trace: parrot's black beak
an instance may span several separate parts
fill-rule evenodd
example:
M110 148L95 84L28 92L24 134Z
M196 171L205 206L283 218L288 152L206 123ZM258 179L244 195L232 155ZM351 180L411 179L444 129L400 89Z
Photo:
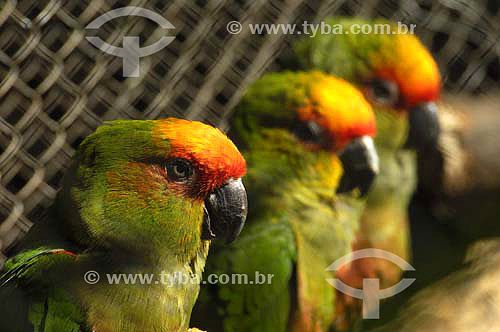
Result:
M405 146L407 148L420 150L420 149L437 144L440 132L439 120L437 113L438 109L436 104L431 102L420 104L410 110L409 115L409 131L407 140Z
M348 192L358 187L362 197L366 195L379 171L379 160L372 137L364 136L354 140L344 148L339 157L343 165L344 171L338 187L337 188L337 193L341 193Z
M217 238L224 237L228 244L237 238L244 226L248 210L247 194L241 179L231 179L228 183L212 192L205 200L205 210L203 224L202 239L207 240Z

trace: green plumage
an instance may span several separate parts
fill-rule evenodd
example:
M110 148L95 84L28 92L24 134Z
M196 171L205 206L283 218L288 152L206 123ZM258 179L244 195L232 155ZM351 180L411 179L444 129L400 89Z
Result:
M378 134L374 141L380 158L380 171L366 200L366 206L360 222L360 232L364 247L373 247L389 251L408 261L410 260L409 245L409 237L407 211L411 196L416 186L416 155L415 151L403 149L407 131L407 120L405 116L386 110L375 110L378 129ZM387 264L382 267L377 272L383 275L381 287L387 287L396 282L400 277L400 271L398 267Z
M0 330L50 332L89 331L103 332L110 331L187 331L191 309L197 297L199 286L196 282L180 283L170 286L160 281L160 272L168 274L182 273L192 279L200 279L208 249L208 242L200 239L203 210L203 201L194 201L173 192L153 171L159 167L156 163L168 156L170 149L168 140L157 140L152 136L156 121L113 121L105 124L82 142L76 157L76 164L71 169L53 207L43 222L35 225L20 248L24 251L7 261L1 281L4 285L0 289L0 312L10 320L1 319ZM153 274L156 281L151 284L109 284L107 274ZM83 282L86 271L96 271L100 276L100 281L94 285ZM60 248L71 251L74 255L53 250Z
M314 69L333 74L350 82L361 83L366 79L372 78L374 74L373 70L375 63L386 62L390 64L391 58L394 53L393 34L367 34L361 33L355 34L351 33L325 34L318 33L313 37L307 37L301 39L293 45L293 54L287 60L288 67L296 67L306 69ZM373 28L376 24L392 24L388 21L380 19L378 20L369 20L358 18L343 18L342 17L326 19L325 22L331 26L341 26L343 32L350 32L353 25L361 26L370 24Z
M235 111L231 132L247 160L248 170L245 182L251 204L246 229L238 241L228 248L214 248L207 263L207 274L215 273L244 274L248 275L249 284L218 284L203 288L193 315L193 324L211 331L251 331L326 330L332 323L334 307L334 288L325 280L332 276L325 270L332 262L348 252L357 228L357 222L340 217L334 207L337 202L335 190L342 172L342 167L335 154L328 150L311 150L295 135L294 130L298 123L297 108L304 106L311 83L318 83L319 73L297 73L285 72L265 75L250 88ZM256 284L255 272L274 275L270 284Z
M405 112L374 104L377 126L376 146L380 159L380 171L367 198L367 205L360 224L360 246L366 248L373 247L388 250L409 261L407 210L408 204L416 184L416 160L415 151L404 149L408 131L408 117ZM388 68L397 66L392 58L395 46L393 34L361 34L319 34L313 38L304 38L294 45L295 54L289 59L301 68L321 70L342 77L363 89L370 79L376 78L374 64L385 63ZM333 18L325 21L331 25L342 25L344 31L350 31L352 25L357 24L361 26L368 24L374 28L376 24L391 24L387 21L344 18ZM382 281L383 286L397 281L400 275L398 267L384 266L384 271L377 271L385 276Z
M500 294L498 286L500 275L500 229L498 221L500 197L500 158L497 152L500 141L498 130L500 126L499 98L497 92L478 96L462 95L445 95L439 106L439 116L441 131L439 142L428 154L419 159L418 192L413 196L410 206L410 214L414 260L412 264L417 270L412 276L416 278L415 285L381 307L381 319L377 321L364 321L363 331L403 331L407 332L426 331L486 332L498 330L500 313Z
M352 246L354 250L366 248L377 248L389 251L411 262L408 217L408 206L417 181L416 168L416 152L404 148L408 133L408 116L405 112L373 103L373 107L376 115L377 129L375 143L380 159L380 171L366 199L366 205L360 219L360 229ZM372 79L377 78L376 65L383 63L388 69L396 66L393 56L395 52L394 34L361 34L318 34L313 38L303 38L294 45L294 53L288 60L292 67L307 69L316 69L339 76L356 85L364 90ZM386 261L378 259L365 266L358 266L366 263L362 261L355 262L344 281L354 287L362 288L363 284L357 284L359 278L379 277L382 289L391 286L398 282L401 276L401 270L396 266ZM340 18L332 18L325 21L331 25L342 25L344 31L350 31L352 24L365 25L386 24L391 22L383 20L370 21L362 19ZM340 304L338 313L339 328L345 328L351 323L344 320L350 320L349 315L356 317L361 313L349 313L349 308L342 308L345 304ZM347 214L343 214L348 218L354 218ZM367 269L370 275L364 275Z

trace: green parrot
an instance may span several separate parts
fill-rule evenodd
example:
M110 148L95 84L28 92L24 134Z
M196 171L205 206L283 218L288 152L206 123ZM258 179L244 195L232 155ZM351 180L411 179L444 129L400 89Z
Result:
M231 121L230 135L242 151L248 164L248 172L245 182L251 204L245 233L231 246L214 250L207 264L207 273L246 277L243 282L220 283L204 287L193 312L192 323L209 331L326 331L331 326L334 309L334 288L325 280L332 275L324 270L337 259L349 252L357 227L356 218L349 223L338 215L342 210L337 205L336 192L345 193L354 201L366 194L378 170L378 158L371 139L375 133L375 119L371 108L360 92L345 81L319 71L271 73L264 76L251 86L236 109Z
M219 130L203 123L172 118L161 120L119 120L105 123L83 141L78 149L74 166L70 169L54 205L42 223L36 224L28 234L18 253L6 262L0 281L0 330L12 332L66 332L187 331L190 315L200 288L199 283L211 240L219 236L230 242L236 238L243 227L247 212L247 197L241 179L246 171L246 162L234 144ZM121 275L154 276L151 282L112 282Z
M417 183L416 154L425 156L429 147L436 146L440 131L436 103L440 94L440 76L438 68L431 55L414 35L399 33L396 26L385 20L367 20L356 18L332 18L325 21L332 26L341 26L343 31L350 32L353 26L370 25L374 31L383 24L392 28L389 33L354 34L350 33L334 34L318 34L312 38L308 37L297 41L285 63L291 68L320 70L340 77L357 86L371 104L376 114L377 132L375 145L380 158L380 171L367 197L366 206L361 218L359 231L351 249L379 248L394 253L409 262L411 258L407 208ZM354 261L339 271L336 277L352 287L363 288L363 278L379 278L382 289L393 285L400 280L401 269L387 260L366 258ZM346 329L350 323L351 316L358 317L362 302L339 292L337 310L338 329Z
M415 273L416 285L381 306L381 321L365 322L364 329L379 327L374 331L405 331L409 332L426 331L488 332L497 331L500 325L500 292L498 286L500 275L500 157L498 150L500 143L500 99L497 92L479 96L457 95L445 95L438 104L441 133L438 143L425 157L418 160L418 189L412 199L409 210Z

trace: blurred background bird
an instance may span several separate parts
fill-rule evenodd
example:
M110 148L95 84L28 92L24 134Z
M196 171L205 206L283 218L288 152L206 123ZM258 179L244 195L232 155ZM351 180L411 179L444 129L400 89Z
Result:
M383 325L378 331L396 330L401 331L480 331L496 331L500 326L500 293L496 284L499 277L500 229L499 222L500 184L500 160L497 152L500 140L498 129L500 125L500 101L495 93L480 96L458 95L446 95L439 104L439 117L442 133L437 146L429 152L427 158L419 160L419 185L409 207L416 278L415 286L391 300L382 309L382 319L377 322L365 322L365 328Z
M294 47L295 53L290 58L290 65L308 68L316 68L339 76L351 82L360 88L375 110L378 132L375 143L380 156L381 170L367 199L353 251L368 248L382 249L393 253L406 260L411 261L407 208L416 184L416 151L424 160L427 147L437 144L439 126L435 101L439 98L441 86L439 70L435 61L416 36L409 34L398 34L395 25L390 26L394 33L375 34L375 26L389 22L381 20L371 21L347 18L334 18L326 21L331 25L341 25L345 31L350 31L353 25L370 25L374 32L370 34L319 34L312 38L304 38L298 41ZM401 273L400 267L386 260L365 258L353 262L339 271L336 276L353 287L362 288L363 278L380 278L381 288L394 285L399 281ZM349 325L350 315L356 317L359 313L361 302L339 292L337 304L339 328L345 328Z
M32 229L20 246L19 253L6 262L4 273L0 277L1 312L9 320L0 320L1 330L51 332L92 330L97 332L150 330L165 331L187 331L191 311L199 292L199 283L178 281L173 285L157 282L153 284L110 283L103 277L112 274L164 273L170 275L183 274L190 278L201 278L211 239L219 237L232 241L238 236L244 224L247 211L247 198L241 179L246 170L245 161L234 145L220 130L198 122L171 118L157 121L109 121L82 142L76 157L76 163L67 176L67 181L45 221ZM85 279L89 272L97 276L97 281Z
M324 268L348 252L359 224L357 219L338 215L336 192L355 191L353 198L365 195L378 171L378 160L372 139L375 134L375 118L370 106L358 90L345 81L316 71L272 73L265 75L250 88L237 107L232 121L231 134L248 161L248 174L245 181L251 203L248 224L243 235L234 245L213 252L205 273L226 273L247 275L250 282L243 284L210 285L203 289L198 309L194 311L193 325L216 331L327 331L332 325L334 309L334 289L327 281L329 274ZM271 283L258 284L256 272L273 276Z

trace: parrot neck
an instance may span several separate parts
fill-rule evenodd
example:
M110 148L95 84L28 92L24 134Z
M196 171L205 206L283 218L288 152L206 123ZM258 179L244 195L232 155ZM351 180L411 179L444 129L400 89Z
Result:
M392 154L397 150L403 150L407 139L408 131L408 117L406 113L396 111L392 109L375 109L375 113L377 130L377 134L375 137L375 142L377 150L384 150Z
M248 167L245 186L251 203L249 210L249 219L253 216L284 211L293 211L299 206L306 209L315 209L319 203L328 209L332 206L335 196L335 191L342 172L342 166L337 157L331 153L319 151L311 152L292 135L282 129L273 129L264 131L260 139L254 139L248 150L244 152Z
M209 241L202 241L198 255L188 263L172 255L164 255L158 258L155 264L146 263L139 257L124 256L122 252L93 253L87 258L88 263L84 270L97 271L103 281L111 277L124 276L136 278L134 282L123 282L113 283L103 282L96 284L81 284L71 293L76 293L80 301L88 310L88 325L94 327L96 331L109 331L108 327L101 327L103 323L111 322L115 323L119 331L187 331L191 312L199 293L201 277L208 251Z

